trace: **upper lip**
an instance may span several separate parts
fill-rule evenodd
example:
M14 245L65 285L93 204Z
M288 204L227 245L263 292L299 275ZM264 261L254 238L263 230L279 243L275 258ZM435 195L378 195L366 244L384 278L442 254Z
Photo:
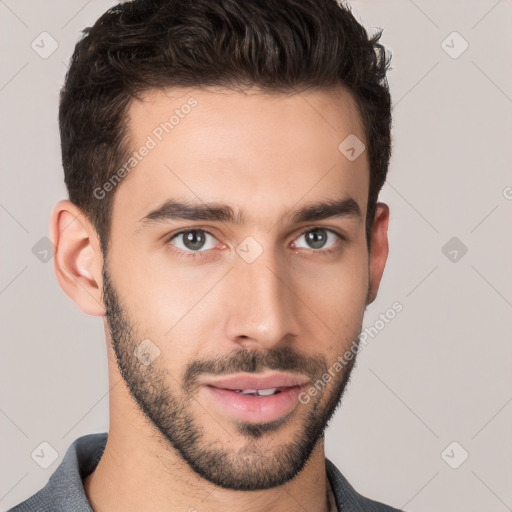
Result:
M230 376L217 379L210 379L202 384L212 386L218 388L233 390L254 390L287 387L301 386L307 383L309 379L304 375L281 373L257 374L246 374L237 374Z

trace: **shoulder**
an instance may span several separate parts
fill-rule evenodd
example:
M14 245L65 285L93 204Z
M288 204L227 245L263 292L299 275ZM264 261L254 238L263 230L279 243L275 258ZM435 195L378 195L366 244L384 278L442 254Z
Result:
M330 460L326 458L326 470L328 478L335 496L337 507L340 512L403 512L401 510L365 497L358 493L338 469Z
M24 501L8 510L7 512L53 512L56 510L56 506L54 502L51 494L46 486Z
M70 445L61 462L44 487L21 503L8 510L8 512L92 512L83 485L83 478L92 472L97 464L104 450L108 433L97 433L85 435L77 439Z

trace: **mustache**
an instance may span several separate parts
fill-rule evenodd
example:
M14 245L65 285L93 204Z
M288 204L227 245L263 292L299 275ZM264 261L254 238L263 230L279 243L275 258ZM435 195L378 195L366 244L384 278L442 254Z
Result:
M199 377L204 374L213 375L222 375L242 372L253 373L260 373L266 370L275 370L301 373L313 378L326 373L328 368L325 357L318 355L305 355L290 346L275 347L267 352L256 352L241 348L234 351L228 355L209 359L202 358L188 364L183 377L183 387L188 391L192 391L196 384Z

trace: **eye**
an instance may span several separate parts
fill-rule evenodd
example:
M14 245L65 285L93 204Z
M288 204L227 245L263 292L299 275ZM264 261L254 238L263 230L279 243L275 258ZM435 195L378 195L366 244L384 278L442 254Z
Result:
M303 247L307 249L324 249L326 253L336 248L336 239L343 239L343 236L329 229L318 227L311 229L309 229L301 234L297 240L299 240L304 237L305 241L309 246ZM293 242L295 247L300 247L297 242ZM326 246L326 245L330 239L331 244Z
M167 239L166 244L176 247L178 253L182 252L184 256L197 257L205 256L207 251L216 247L216 238L210 233L203 229L196 228L192 229L186 229L174 234ZM344 236L330 229L319 227L315 227L304 231L293 243L293 249L300 248L313 249L314 252L326 254L338 250L340 245L336 240L347 240ZM303 237L307 245L303 247L296 242Z
M216 239L211 234L201 229L187 229L173 235L167 242L186 252L203 252L215 247L215 243L211 243ZM177 243L172 242L176 239ZM208 244L208 240L210 240L210 244Z

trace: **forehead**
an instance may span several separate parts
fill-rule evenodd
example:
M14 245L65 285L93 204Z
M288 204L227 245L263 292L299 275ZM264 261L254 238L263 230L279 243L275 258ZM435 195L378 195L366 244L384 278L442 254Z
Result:
M131 154L124 177L115 193L113 219L122 211L126 220L135 222L156 206L173 197L198 201L212 201L227 204L253 222L275 223L275 219L299 203L343 195L353 197L365 213L369 182L368 158L365 151L355 160L348 159L338 146L349 137L355 137L366 144L363 126L355 101L349 92L340 87L335 89L311 91L294 94L264 93L254 90L242 92L225 89L206 89L184 88L148 92L130 105L127 118Z

